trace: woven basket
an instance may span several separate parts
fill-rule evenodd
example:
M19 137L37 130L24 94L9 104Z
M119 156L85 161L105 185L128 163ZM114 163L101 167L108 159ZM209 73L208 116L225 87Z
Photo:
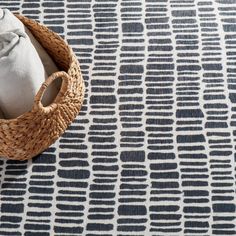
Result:
M44 26L24 16L16 15L31 32L46 50L60 69L62 71L52 74L44 83L35 97L34 105L31 111L27 112L15 119L8 120L0 119L0 156L10 158L10 159L21 160L29 159L37 155L53 144L75 118L78 114L82 105L84 94L84 84L77 59L72 50L62 38ZM57 96L52 104L46 107L42 105L41 100L47 87L57 78L62 78L62 83L61 88Z

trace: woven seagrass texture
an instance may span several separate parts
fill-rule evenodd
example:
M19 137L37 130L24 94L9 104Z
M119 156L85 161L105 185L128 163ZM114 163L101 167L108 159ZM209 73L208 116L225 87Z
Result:
M44 26L26 17L20 15L16 15L32 33L35 37L47 51L57 65L62 71L54 73L45 82L35 97L34 105L32 110L22 115L15 119L5 120L0 118L0 156L6 157L12 159L21 160L30 159L43 151L56 141L78 114L82 106L84 94L84 84L77 59L72 50L62 38ZM46 89L56 78L61 78L62 82L61 89L53 103L47 107L43 107L41 100Z

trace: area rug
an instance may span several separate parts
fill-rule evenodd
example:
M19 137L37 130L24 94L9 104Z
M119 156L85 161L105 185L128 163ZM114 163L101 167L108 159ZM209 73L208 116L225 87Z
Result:
M99 235L140 236L225 235L236 235L236 199L235 195L236 123L236 0L56 0L0 0L0 7L9 9L14 12L19 12L46 25L66 39L78 57L86 85L86 97L81 113L60 139L46 151L31 161L18 162L0 158L0 236L58 236L81 235L92 236Z

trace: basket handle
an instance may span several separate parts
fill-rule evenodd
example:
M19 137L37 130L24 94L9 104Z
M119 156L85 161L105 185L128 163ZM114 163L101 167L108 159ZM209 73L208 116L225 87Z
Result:
M64 96L64 95L68 89L69 85L70 77L67 73L63 71L53 73L50 77L49 76L46 80L42 85L38 92L37 93L34 99L34 109L39 110L40 110L45 113L50 113L51 111L56 109L58 104ZM53 102L48 106L44 107L41 101L46 90L51 83L59 77L62 79L62 84L59 92L57 96Z

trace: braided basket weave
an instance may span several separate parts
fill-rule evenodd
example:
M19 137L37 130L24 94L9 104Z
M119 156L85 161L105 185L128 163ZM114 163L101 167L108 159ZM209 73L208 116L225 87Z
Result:
M31 111L27 112L15 119L8 120L0 119L0 156L18 160L30 159L43 151L56 141L78 114L82 105L84 94L84 84L77 59L72 50L62 38L44 26L24 16L16 15L31 32L52 58L57 65L62 71L52 74L44 83L35 97L34 105ZM52 104L46 107L42 105L41 100L47 87L57 78L62 78L62 83L61 88L57 96Z

